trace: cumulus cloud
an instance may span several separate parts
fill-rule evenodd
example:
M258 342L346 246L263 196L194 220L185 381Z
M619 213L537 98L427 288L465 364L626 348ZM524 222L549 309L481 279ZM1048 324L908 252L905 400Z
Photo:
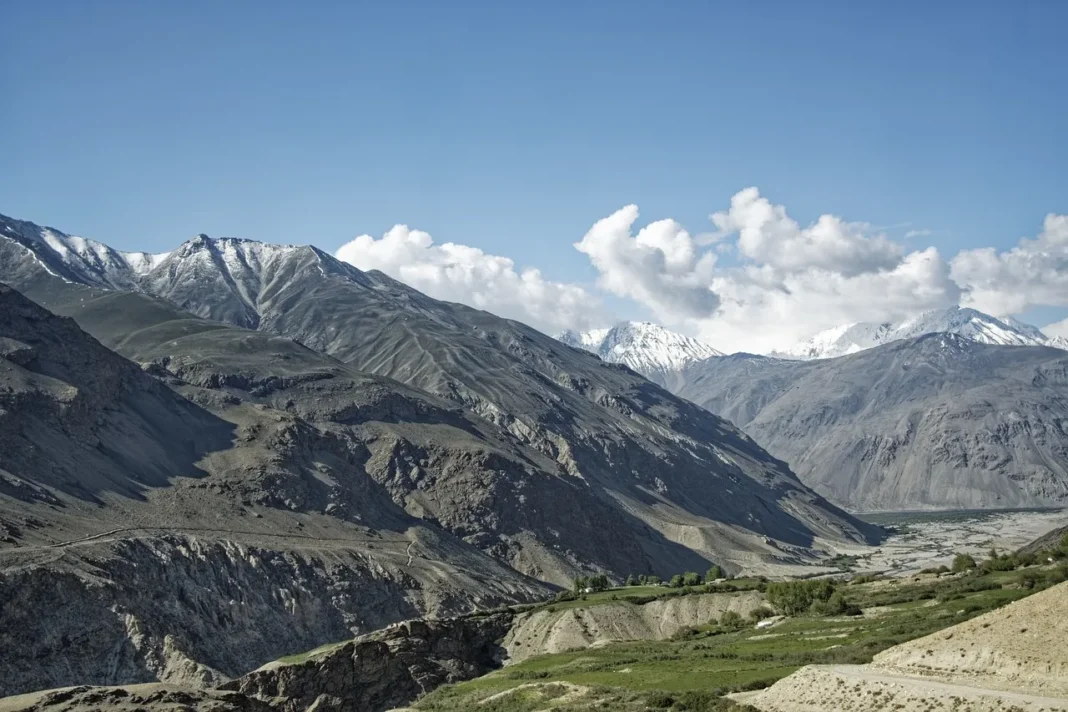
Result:
M549 333L568 328L583 329L602 324L605 319L599 299L580 286L547 280L537 268L517 270L511 259L486 253L480 249L453 243L435 244L430 234L398 224L378 239L362 234L339 248L335 256L363 270L377 269L435 298L459 302L524 322Z
M963 303L968 306L1000 316L1019 313L1035 305L1068 306L1068 215L1048 214L1045 219L1042 230L1036 239L1021 239L1012 250L999 252L992 248L981 248L960 251L952 260L952 277L966 292Z
M671 314L679 318L711 317L718 305L718 299L709 287L716 256L710 253L699 255L693 239L682 226L670 219L651 223L634 234L632 228L639 215L637 205L628 205L596 223L574 247L587 256L600 274L598 286L618 296L631 298L661 314Z
M1059 337L1068 340L1068 318L1045 326L1041 329L1048 337Z
M792 345L826 328L862 321L897 321L920 311L962 304L1002 316L1019 313L1037 305L1068 306L1068 216L1048 215L1037 238L1020 240L1015 248L1000 252L990 248L964 250L948 261L934 248L892 240L878 228L827 213L804 226L752 187L734 194L726 208L709 215L714 232L693 234L673 219L657 219L641 227L638 207L630 204L595 222L574 246L596 269L598 289L629 301L668 326L699 337L721 350L763 353ZM455 243L436 244L428 233L398 225L379 238L361 235L338 250L338 257L363 269L379 269L435 297L460 302L524 321L547 332L605 326L612 321L589 288L547 280L537 269L518 270L512 260ZM1044 329L1051 335L1068 335L1067 320ZM930 233L915 229L904 236L914 241ZM635 316L625 310L615 318Z
M717 232L694 238L674 220L658 220L634 232L639 210L632 204L597 222L575 247L588 257L599 273L598 285L613 294L632 299L652 311L664 323L698 335L721 349L764 352L806 338L816 331L846 322L897 319L921 310L946 306L957 302L960 290L949 278L949 267L934 248L906 253L905 249L864 223L851 222L826 214L805 228L789 216L785 208L762 197L756 188L748 188L734 195L728 209L710 216ZM735 255L740 263L721 267L716 258L724 254Z
M865 223L851 223L829 214L822 215L814 224L804 228L787 214L784 206L774 205L760 194L758 188L750 187L733 195L729 210L714 213L710 218L722 235L737 233L737 246L741 254L755 261L788 271L818 268L849 276L895 267L901 258L903 249L882 235L873 233L871 227Z

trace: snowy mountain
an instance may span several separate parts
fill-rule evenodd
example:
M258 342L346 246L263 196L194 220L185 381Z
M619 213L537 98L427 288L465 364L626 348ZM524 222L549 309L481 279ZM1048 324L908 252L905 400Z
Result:
M1068 347L1066 340L1049 338L1037 328L1012 318L999 319L973 309L957 307L927 311L898 323L876 323L864 322L836 327L820 332L807 341L769 355L780 358L803 360L830 358L851 354L894 341L913 338L930 333L953 333L979 343L995 345Z
M595 353L605 361L624 364L636 371L658 382L667 374L679 371L691 364L711 357L722 356L722 352L702 342L648 322L623 322L611 328L593 330L581 333L566 331L556 337L563 343Z
M155 254L140 252L121 252L101 243L81 237L69 235L48 227L0 216L0 236L8 239L33 256L34 260L52 274L70 282L77 282L100 287L118 289L133 289L140 278L155 268L168 257L169 253Z

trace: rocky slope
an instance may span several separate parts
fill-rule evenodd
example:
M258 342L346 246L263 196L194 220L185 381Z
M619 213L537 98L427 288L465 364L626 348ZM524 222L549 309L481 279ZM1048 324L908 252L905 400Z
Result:
M563 652L621 640L666 640L685 628L705 625L731 610L746 618L754 610L764 605L764 596L755 592L711 593L659 599L640 605L625 601L556 610L540 610L519 614L502 642L511 663L538 655Z
M789 361L741 354L704 361L688 370L677 393L734 422L775 455L789 463L803 481L834 502L855 510L967 509L997 507L1057 506L1068 502L1068 352L1041 346L991 346L950 334L932 334L914 339L897 341L847 357L809 362Z
M271 664L222 686L254 698L270 700L273 708L281 712L301 712L312 709L323 712L375 712L401 706L442 685L474 678L500 667L505 653L500 643L512 622L510 613L438 621L408 621L310 656L304 660Z
M812 496L791 473L731 425L659 389L624 367L606 364L520 324L462 306L436 301L378 273L363 273L314 248L271 246L249 241L197 237L135 276L138 290L161 296L185 311L286 336L365 372L392 378L443 399L493 429L498 438L530 452L528 465L512 468L485 462L475 469L451 469L448 477L425 478L422 452L401 450L386 489L397 504L469 541L521 571L547 580L564 582L577 570L601 569L617 574L654 568L670 571L693 569L712 559L744 566L761 561L797 562L816 536L867 538L875 532ZM0 230L0 247L10 256L0 274L10 274L35 298L78 319L90 332L98 333L79 303L53 297L61 270L72 268L25 236L32 228Z
M504 652L500 644L513 618L507 613L438 620L410 620L349 641L332 645L283 661L274 662L213 689L155 683L123 686L84 686L26 694L0 699L0 712L86 712L102 709L136 712L187 712L191 709L220 712L379 712L406 704L441 685L473 678L500 667Z
M0 656L0 695L66 685L166 681L203 686L236 676L268 660L423 613L457 612L544 596L548 589L465 541L397 505L385 485L396 472L396 452L422 451L427 478L485 461L528 467L537 453L499 439L446 403L387 380L369 376L284 339L200 320L142 296L79 289L67 295L131 352L146 357L144 369L117 355L76 327L5 287L0 288L0 596L0 650L19 653ZM151 358L165 341L167 357Z

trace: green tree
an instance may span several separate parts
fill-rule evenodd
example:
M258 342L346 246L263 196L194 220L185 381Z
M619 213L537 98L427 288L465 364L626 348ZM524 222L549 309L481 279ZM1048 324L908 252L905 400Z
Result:
M694 586L699 585L703 582L700 574L693 572L686 572L683 576L683 586Z
M971 555L960 553L958 553L953 560L951 568L952 572L959 573L976 568L976 561Z
M661 581L660 577L656 575L649 575L645 577L645 581L646 585L652 585L650 586L660 585Z
M833 581L826 579L804 581L775 582L767 584L766 599L779 613L786 615L797 615L808 611L814 603L828 601L834 593L835 585Z
M595 592L607 590L610 586L610 584L605 574L597 574L590 577L587 585Z
M722 568L718 565L713 564L708 570L705 577L705 581L711 582L724 577Z
M684 580L682 575L676 574L670 580L668 585L673 588L681 588L684 584Z
M588 587L588 578L579 576L581 577L576 577L573 581L573 592L576 594L582 593L584 589Z
M630 574L626 580L626 586L630 587L631 586L637 586L638 582L634 575Z

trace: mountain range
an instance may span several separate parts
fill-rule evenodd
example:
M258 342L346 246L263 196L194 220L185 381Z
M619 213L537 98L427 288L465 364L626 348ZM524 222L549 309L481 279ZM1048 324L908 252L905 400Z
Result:
M1038 328L1009 317L999 319L973 309L955 306L944 309L926 311L901 321L884 323L864 322L844 325L826 330L797 345L768 354L773 357L804 360L830 358L847 355L895 341L914 338L930 333L951 333L982 344L1014 346L1049 346L1068 350L1068 339L1061 337L1048 337Z
M0 612L0 651L0 684L0 694L73 684L177 680L222 681L278 657L420 614L455 613L541 597L578 574L602 572L617 580L636 572L671 573L721 564L733 571L774 571L823 558L823 542L875 542L882 533L827 502L734 425L658 387L625 366L610 364L520 324L460 305L437 301L378 272L362 272L316 248L197 236L167 254L129 253L23 221L0 217L0 280L13 287L0 289L0 596L15 604Z

